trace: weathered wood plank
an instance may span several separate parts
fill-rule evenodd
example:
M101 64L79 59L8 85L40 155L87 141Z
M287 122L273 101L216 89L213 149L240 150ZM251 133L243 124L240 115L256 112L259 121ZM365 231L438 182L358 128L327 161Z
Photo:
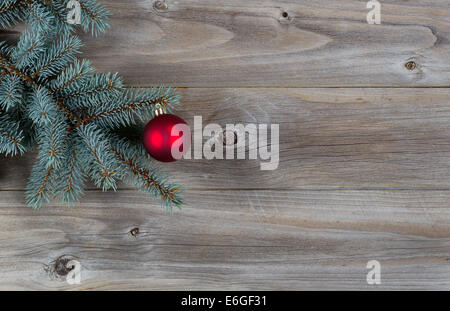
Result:
M447 0L412 1L402 2L387 0L382 2L382 25L367 26L365 1L248 0L226 0L215 3L203 0L166 1L168 9L155 8L153 1L105 1L113 15L110 33L98 38L83 37L85 54L101 71L119 71L128 85L154 85L165 84L209 88L182 89L183 107L179 114L192 124L194 114L202 116L204 123L280 123L280 168L274 171L259 171L259 161L194 160L164 165L165 169L187 188L187 204L183 211L171 216L161 210L158 203L124 187L118 194L89 191L78 208L68 209L56 203L37 212L25 207L23 190L30 170L33 154L14 159L0 159L0 289L262 289L373 289L366 282L366 262L375 259L382 263L382 289L450 289L450 130L450 88L389 88L401 86L450 86L450 7ZM61 263L67 258L75 258L82 263L82 283L76 287L67 285ZM389 87L372 89L278 88L287 86L300 87L350 86ZM0 34L0 40L17 38L18 31ZM416 68L409 70L404 64L414 60ZM273 86L267 89L241 88L247 86ZM139 227L139 234L132 236L129 231Z
M162 211L155 201L143 200L141 195L131 190L114 194L91 192L79 207L70 209L55 204L36 212L22 205L22 191L0 192L0 289L262 289L370 289L366 282L367 262L374 259L380 261L382 268L382 289L450 289L450 191L188 191L187 205L182 212L169 215ZM68 258L75 258L82 264L82 283L76 287L65 283L64 272L54 272L55 260L64 254ZM133 237L129 232L134 228L139 228L139 234Z
M367 12L366 1L349 0L331 1L288 0L281 2L273 0L256 0L246 1L228 0L217 2L204 0L166 1L168 10L155 10L153 1L126 1L108 0L104 3L114 14L111 21L112 27L107 35L94 38L84 35L86 56L102 71L120 71L129 85L150 85L169 84L177 86L296 86L450 86L450 8L447 0L382 1L382 25L369 25L366 20ZM404 66L409 60L417 63L416 69L410 71Z
M151 85L168 84L176 86L196 87L215 86L268 86L301 87L336 86L450 86L450 8L447 0L382 1L382 25L369 25L366 20L367 12L366 1L349 0L331 1L288 0L281 3L275 0L250 0L246 1L228 0L217 2L205 0L165 1L168 10L155 10L154 1L146 0L139 1L105 0L105 4L112 13L111 28L108 33L97 38L83 34L85 57L91 59L101 71L119 71L129 85ZM410 61L416 62L415 69L409 70L404 65Z
M178 163L164 164L163 168L189 189L240 188L252 189L269 188L326 189L385 188L450 189L450 105L450 89L234 89L187 89L181 90L183 109L178 113L192 125L194 115L202 116L204 124L217 123L223 126L228 123L280 123L280 167L274 171L260 171L260 160L183 160ZM28 155L23 158L3 159L0 163L0 190L24 189L34 155Z

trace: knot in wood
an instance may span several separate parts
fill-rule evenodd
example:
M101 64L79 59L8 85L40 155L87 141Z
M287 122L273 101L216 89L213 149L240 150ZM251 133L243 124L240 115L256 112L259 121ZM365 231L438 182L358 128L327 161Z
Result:
M130 232L131 235L135 237L138 235L139 235L140 231L139 228L135 227L137 228L133 228Z
M234 132L230 133L230 132L225 130L222 135L223 137L223 144L224 146L231 145L236 145L238 141L238 136L236 132ZM233 139L229 141L227 139L228 135L230 136L234 135L234 141Z
M284 10L280 10L279 13L278 21L282 24L289 24L291 23L293 19L288 12Z
M161 12L166 12L168 10L168 6L166 2L162 1L155 1L153 7L154 5L154 9Z
M74 266L70 264L70 262L77 259L76 257L69 255L62 255L48 265L47 264L44 268L49 275L52 279L61 279L67 276L71 270L72 271L75 267Z
M417 64L413 61L408 61L405 65L406 68L411 71L415 69L417 66Z

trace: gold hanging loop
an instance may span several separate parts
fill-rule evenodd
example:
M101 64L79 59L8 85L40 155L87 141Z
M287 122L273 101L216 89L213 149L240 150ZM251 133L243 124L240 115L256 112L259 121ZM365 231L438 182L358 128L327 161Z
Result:
M157 116L161 115L165 113L165 110L161 104L156 104L155 107L155 116Z

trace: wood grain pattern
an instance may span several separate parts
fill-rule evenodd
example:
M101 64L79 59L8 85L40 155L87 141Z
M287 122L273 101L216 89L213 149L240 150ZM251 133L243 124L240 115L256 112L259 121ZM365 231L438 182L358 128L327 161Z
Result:
M450 165L450 124L449 89L236 89L181 89L182 109L179 113L191 126L195 115L202 116L204 125L214 122L224 127L229 123L280 123L280 167L274 171L260 171L260 160L184 160L178 163L164 164L164 169L189 189L231 189L274 189L285 188L308 189L353 189L357 188L384 189L450 189L449 169ZM34 154L25 157L5 160L0 165L0 189L11 190L23 189L30 170Z
M110 21L111 28L107 34L94 39L88 34L81 36L85 44L84 57L89 58L100 71L119 71L128 84L141 86L167 84L181 87L207 87L277 86L288 87L359 86L450 86L450 8L447 0L382 1L382 25L369 25L366 20L367 12L366 1L348 0L289 0L281 2L274 0L225 0L218 2L205 0L165 1L168 10L155 9L155 1L145 0L134 1L116 0L105 0L105 5L113 14ZM413 60L416 64L415 70L408 70L404 65ZM5 39L5 33L0 39Z
M348 0L250 0L246 1L166 0L167 9L148 0L102 0L113 13L110 32L95 39L82 34L84 55L101 71L119 71L127 85L140 86L168 84L181 88L182 107L178 114L192 124L194 115L203 117L204 124L251 123L280 123L280 165L276 171L260 171L260 160L190 160L164 165L164 170L186 187L186 207L170 216L159 208L159 203L122 184L118 193L101 193L91 186L80 206L68 209L55 202L37 212L24 206L24 190L35 154L13 159L0 157L0 289L51 290L143 290L303 290L398 289L450 290L450 8L448 0L382 1L382 25L367 25L366 1ZM70 259L80 260L82 267L82 284L73 286L64 282L68 271L62 266ZM379 260L382 266L382 285L375 287L366 284L366 265L369 260ZM17 40L20 27L0 34L0 40ZM415 69L404 67L410 61L415 63Z
M129 85L153 85L166 84L191 87L244 86L290 86L294 87L345 86L450 86L450 8L447 0L382 1L382 25L369 25L366 20L367 12L366 1L349 0L331 1L290 0L281 2L273 0L252 0L248 1L226 0L218 2L204 0L166 1L168 9L160 11L154 8L154 0L128 1L106 0L105 5L112 11L111 28L107 35L97 38L83 37L86 43L85 54L102 71L120 71ZM415 61L418 67L411 71L405 68L407 61ZM289 15L284 18L284 11Z
M189 191L187 195L188 207L172 216L165 214L154 201L144 200L132 190L113 194L90 192L80 207L69 209L54 205L36 212L23 206L22 199L23 192L3 192L0 204L0 253L1 289L189 289L279 289L283 290L314 289L370 289L366 282L366 263L374 258L382 263L382 289L450 289L450 226L449 191ZM82 284L70 287L65 281L65 273L54 271L55 260L64 255L69 258L76 258L82 265ZM134 237L128 231L139 227L140 234Z

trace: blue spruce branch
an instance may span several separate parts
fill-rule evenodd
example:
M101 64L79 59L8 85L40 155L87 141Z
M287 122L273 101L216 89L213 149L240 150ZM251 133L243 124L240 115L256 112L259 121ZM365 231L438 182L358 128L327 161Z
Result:
M34 208L39 208L51 199L57 197L69 207L80 200L88 176L102 190L117 189L117 181L124 181L134 184L136 188L161 199L162 206L169 210L183 203L180 187L170 182L165 174L160 171L150 158L141 144L119 135L120 131L134 125L140 125L154 116L157 107L161 106L170 112L177 106L179 98L170 88L136 89L125 89L119 74L97 73L89 61L76 59L82 42L72 33L76 27L67 23L67 1L57 0L2 0L0 4L0 27L8 27L23 21L29 25L14 47L0 41L0 153L10 156L20 155L35 145L39 151L26 190L26 203ZM82 16L88 22L81 26L86 31L91 30L94 35L103 31L108 27L105 18L110 14L96 0L85 0L81 2Z
M26 148L23 143L25 137L22 130L19 122L13 120L6 115L0 115L0 152L8 156L10 155L14 156L23 154Z

